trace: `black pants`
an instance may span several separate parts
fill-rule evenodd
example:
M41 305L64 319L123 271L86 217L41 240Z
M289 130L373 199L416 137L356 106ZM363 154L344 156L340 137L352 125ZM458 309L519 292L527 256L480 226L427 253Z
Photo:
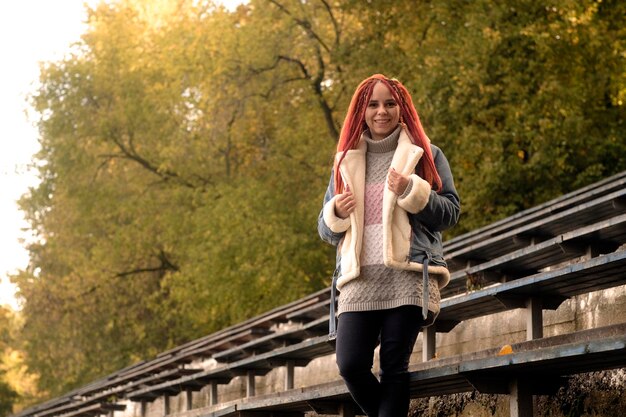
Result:
M369 417L403 417L407 416L410 399L408 365L415 342L423 323L420 307L407 305L392 309L360 312L346 312L339 315L336 344L336 358L339 371L355 401ZM374 352L380 337L380 382L372 373Z

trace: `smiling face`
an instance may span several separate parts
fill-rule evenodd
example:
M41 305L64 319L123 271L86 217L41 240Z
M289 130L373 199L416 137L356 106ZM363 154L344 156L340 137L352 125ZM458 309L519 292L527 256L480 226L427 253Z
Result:
M385 138L395 130L399 122L400 116L400 109L387 86L380 81L373 88L372 94L365 113L365 121L370 131L372 139L376 140L380 140Z

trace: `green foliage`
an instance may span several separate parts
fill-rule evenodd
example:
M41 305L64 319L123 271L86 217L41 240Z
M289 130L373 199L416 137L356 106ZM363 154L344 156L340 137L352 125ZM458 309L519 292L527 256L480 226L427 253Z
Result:
M2 365L0 369L0 416L4 417L10 414L13 410L14 405L20 398L13 386L9 383L7 375L7 370L12 365L7 359L7 355L11 350L11 348L14 344L15 330L15 315L11 310L5 307L0 307L0 353L2 353Z
M626 169L623 96L625 83L624 59L624 2L566 1L555 4L519 0L515 1L449 1L421 2L417 5L400 2L364 6L363 2L352 2L361 15L377 7L370 17L366 39L378 39L400 64L392 67L399 78L412 87L416 104L432 140L443 148L451 162L463 205L462 221L454 233L467 231L532 206L563 193Z
M0 381L0 416L7 416L11 414L14 404L18 397L18 396L14 389L5 381Z
M42 183L22 198L21 205L35 233L29 268L13 277L24 303L24 323L20 337L29 368L39 375L40 388L53 396L159 352L328 286L334 251L317 238L316 221L327 180L338 131L352 91L360 80L378 71L401 79L410 89L430 137L449 157L463 204L463 219L453 234L474 228L626 168L623 107L625 91L623 2L564 1L555 6L528 1L396 1L392 2L255 0L231 13L210 3L185 0L177 2L121 1L101 4L90 12L89 28L69 58L41 66L41 85L31 100L39 115L42 151L38 156Z

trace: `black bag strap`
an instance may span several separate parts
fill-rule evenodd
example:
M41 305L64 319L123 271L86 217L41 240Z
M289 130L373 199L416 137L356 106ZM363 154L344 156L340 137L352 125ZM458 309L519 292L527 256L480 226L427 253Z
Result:
M336 329L337 325L336 314L336 287L337 281L339 274L339 267L337 267L334 272L333 275L331 289L330 307L329 316L329 333L328 337L329 341L334 341L336 338Z

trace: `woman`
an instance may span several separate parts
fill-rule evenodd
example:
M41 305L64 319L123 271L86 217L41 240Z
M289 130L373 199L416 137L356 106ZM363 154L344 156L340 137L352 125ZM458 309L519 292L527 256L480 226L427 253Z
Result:
M354 399L368 416L389 417L406 416L410 400L408 366L411 353L420 329L433 323L439 311L440 291L449 281L449 274L442 253L441 232L457 223L460 211L460 204L448 162L440 149L431 144L423 129L409 93L399 81L377 74L363 81L354 93L342 128L330 181L318 222L318 230L323 240L337 246L338 279L336 287L339 291L336 354L339 371ZM380 342L380 382L372 373L374 350Z

